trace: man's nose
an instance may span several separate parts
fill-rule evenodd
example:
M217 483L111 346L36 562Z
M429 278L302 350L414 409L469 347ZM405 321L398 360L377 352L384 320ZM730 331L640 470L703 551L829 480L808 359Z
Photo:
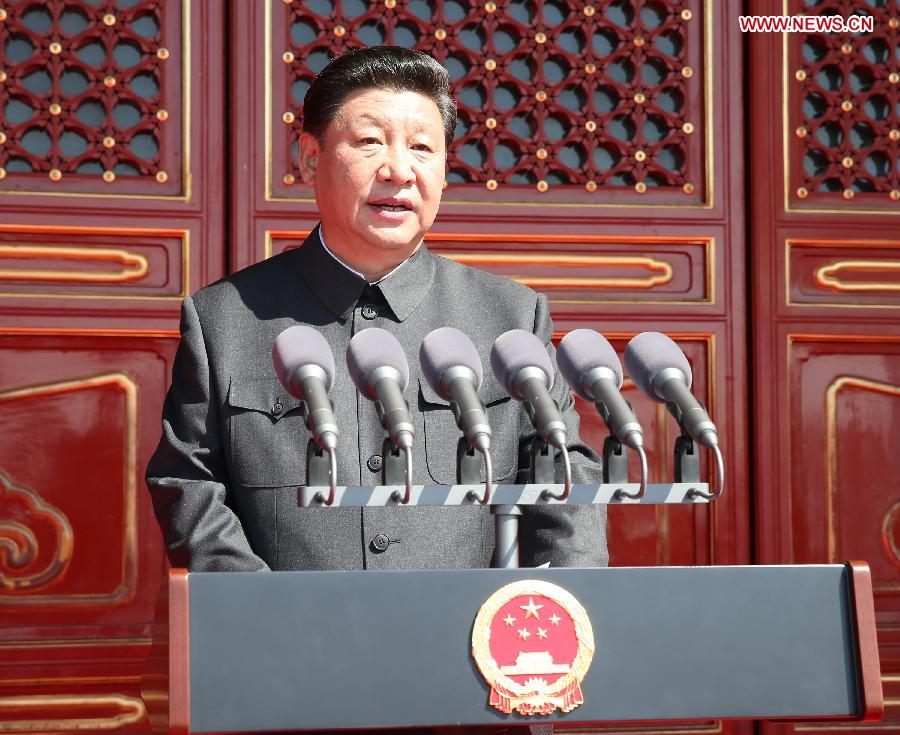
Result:
M412 183L415 179L415 174L413 168L412 152L403 146L391 146L386 149L384 157L378 170L379 181L394 181L400 183Z

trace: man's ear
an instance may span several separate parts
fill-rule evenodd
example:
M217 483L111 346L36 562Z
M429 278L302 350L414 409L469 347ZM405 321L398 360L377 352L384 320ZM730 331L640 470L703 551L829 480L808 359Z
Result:
M317 162L319 151L319 143L315 136L307 132L302 132L299 141L299 166L303 182L308 186L313 186L315 181L317 166Z

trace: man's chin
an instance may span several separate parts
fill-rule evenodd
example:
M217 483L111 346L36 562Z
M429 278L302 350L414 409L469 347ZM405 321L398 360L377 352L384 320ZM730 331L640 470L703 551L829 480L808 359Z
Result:
M422 240L423 235L419 233L417 228L413 228L406 226L377 226L369 229L367 240L372 248L390 250L408 250L411 254Z

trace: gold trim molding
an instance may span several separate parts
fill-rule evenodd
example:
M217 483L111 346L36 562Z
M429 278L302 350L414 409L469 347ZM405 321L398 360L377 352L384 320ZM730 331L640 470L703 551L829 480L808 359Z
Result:
M124 638L80 638L60 639L44 638L19 640L15 639L0 640L0 650L11 649L32 649L36 650L81 648L112 647L120 648L125 646L142 647L147 647L153 644L153 637L126 637Z
M105 731L119 730L144 721L147 715L143 702L138 698L115 694L105 695L81 694L77 695L31 695L0 697L0 732L5 733L35 734L49 732L96 730ZM119 713L103 717L91 717L36 720L11 720L11 714L21 713L26 714L30 711L39 710L41 715L46 715L48 710L59 709L70 711L74 708L81 708L93 711L102 706L113 708Z
M149 263L144 256L118 248L93 248L69 246L65 247L23 244L19 245L0 244L0 259L70 260L84 262L114 263L123 267L118 272L111 272L84 270L72 271L31 269L0 268L0 281L45 281L87 283L128 283L142 280L149 271Z
M822 288L826 288L839 292L900 292L900 281L866 282L858 282L842 280L835 275L843 270L851 270L867 272L900 274L900 262L879 260L859 260L839 260L816 269L814 275L816 283Z
M673 268L669 263L649 257L637 256L614 256L561 254L552 256L552 260L545 255L468 253L447 254L434 251L459 263L474 266L502 265L513 266L546 265L561 266L570 268L591 267L638 267L648 271L652 274L642 278L606 277L549 277L510 275L510 279L534 288L559 289L651 289L658 285L669 283L673 276Z
M709 727L678 727L650 729L636 725L632 728L617 726L585 728L575 728L567 727L565 732L582 735L715 735L723 732L723 724L721 720L711 721Z
M149 265L145 257L124 248L95 248L82 246L18 245L0 243L0 259L27 257L54 259L58 258L96 262L117 262L125 267L115 274L96 271L75 271L0 269L0 282L32 280L52 282L114 284L139 281L149 273ZM79 299L154 301L182 301L190 292L190 231L185 229L69 226L22 224L13 225L0 223L0 232L21 235L90 236L133 238L143 236L162 238L179 238L181 259L180 292L175 295L118 294L88 293L73 291L0 291L0 296L19 298L36 298L59 297Z
M840 249L849 251L865 249L874 250L896 250L900 259L900 241L892 240L808 240L786 239L784 244L785 294L785 305L803 308L828 307L842 309L898 309L900 305L889 303L856 303L829 301L797 301L792 297L791 288L793 281L792 254L795 250ZM900 281L881 284L861 282L846 282L834 276L843 269L900 271L900 261L859 258L838 259L816 269L813 274L816 285L823 290L836 293L859 293L896 292L900 291Z
M125 416L123 485L124 501L123 506L124 518L121 579L115 590L108 594L42 594L14 595L0 593L0 605L79 605L87 603L97 603L106 605L124 604L132 598L136 590L138 557L137 540L137 402L138 386L130 376L121 372L110 372L80 379L30 386L0 392L0 407L6 402L23 398L37 398L57 395L101 387L112 386L121 390L125 399Z

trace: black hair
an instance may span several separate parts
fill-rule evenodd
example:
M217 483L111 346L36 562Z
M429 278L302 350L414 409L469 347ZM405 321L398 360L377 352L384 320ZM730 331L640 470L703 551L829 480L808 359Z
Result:
M370 88L415 92L434 100L442 118L448 152L453 138L457 116L456 102L451 95L448 72L438 61L421 52L395 46L378 46L350 50L334 59L315 77L306 94L303 105L303 130L322 140L328 127L336 117L347 96L357 89Z

